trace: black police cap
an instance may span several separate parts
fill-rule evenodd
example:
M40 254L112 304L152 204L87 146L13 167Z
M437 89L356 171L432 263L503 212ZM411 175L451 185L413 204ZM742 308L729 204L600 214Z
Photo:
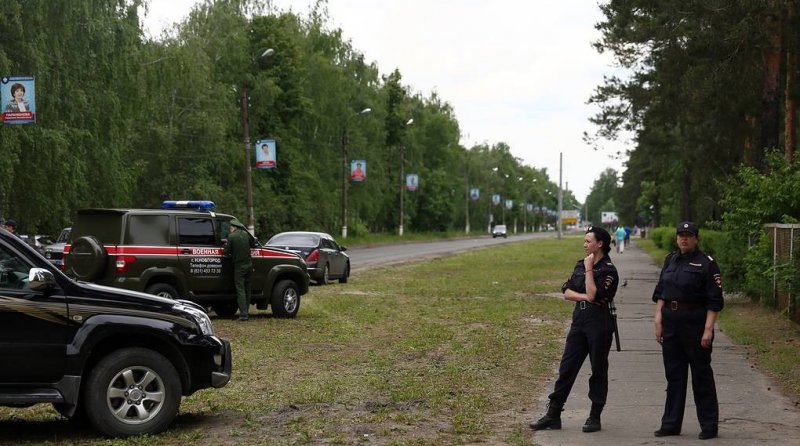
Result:
M676 229L676 234L685 233L689 233L695 236L699 236L699 230L698 226L694 223L690 221L686 221L679 224Z

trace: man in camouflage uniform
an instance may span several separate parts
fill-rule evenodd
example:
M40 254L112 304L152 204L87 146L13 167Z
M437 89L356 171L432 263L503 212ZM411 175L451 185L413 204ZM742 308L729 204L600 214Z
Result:
M239 310L239 321L246 321L250 318L248 313L251 299L251 287L250 280L253 269L250 248L250 238L247 232L242 228L232 224L230 227L230 233L228 237L228 242L225 248L225 254L230 255L233 265L233 272Z

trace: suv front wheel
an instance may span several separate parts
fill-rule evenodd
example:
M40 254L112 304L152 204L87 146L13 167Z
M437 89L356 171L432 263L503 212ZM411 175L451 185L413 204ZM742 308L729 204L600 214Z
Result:
M162 283L158 283L149 286L146 290L147 294L152 294L157 296L175 300L180 299L180 296L177 290L172 286L168 284Z
M83 392L86 412L91 422L97 429L110 436L123 437L148 433L155 433L165 430L177 414L181 397L181 386L177 372L171 362L159 353L143 348L125 348L112 353L101 360L91 372Z
M296 316L300 306L300 295L298 286L291 280L283 280L278 282L273 290L271 302L272 312L275 317L292 318Z

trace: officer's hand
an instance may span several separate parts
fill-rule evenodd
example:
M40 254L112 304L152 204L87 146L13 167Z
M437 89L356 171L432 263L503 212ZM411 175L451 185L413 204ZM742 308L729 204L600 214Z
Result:
M662 324L660 320L655 321L655 335L656 341L660 344L662 343L663 339L663 329Z
M711 348L714 336L713 329L705 329L703 335L701 339L701 346L704 348Z
M584 258L584 265L586 270L588 270L593 269L594 263L594 253L590 254Z

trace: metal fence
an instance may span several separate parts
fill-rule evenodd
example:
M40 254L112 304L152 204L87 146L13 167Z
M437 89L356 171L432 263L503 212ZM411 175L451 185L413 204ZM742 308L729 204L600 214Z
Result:
M763 225L771 242L772 256L772 288L773 298L777 309L785 313L794 321L800 323L800 305L798 305L797 286L793 286L800 275L800 224L767 224Z

